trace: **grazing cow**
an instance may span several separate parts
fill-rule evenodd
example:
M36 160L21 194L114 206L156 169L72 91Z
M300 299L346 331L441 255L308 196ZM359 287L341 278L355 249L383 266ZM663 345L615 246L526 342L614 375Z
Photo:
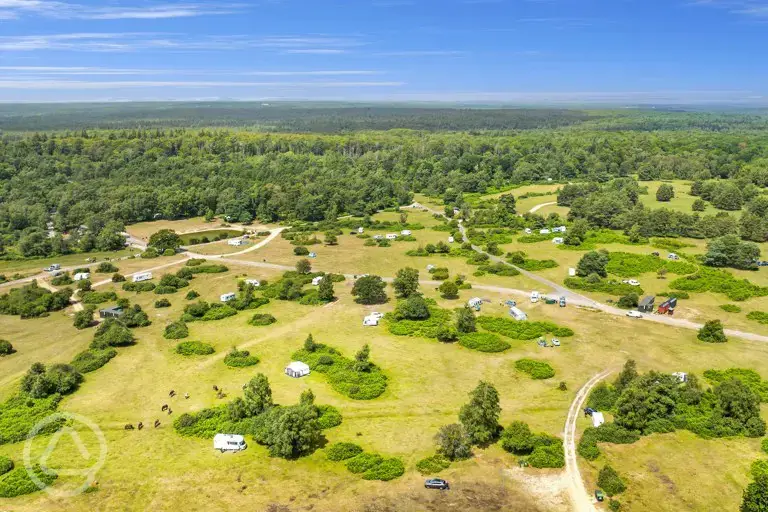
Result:
M138 424L138 430L142 430L143 428L143 424L144 423L140 422Z
M213 385L213 390L215 391L219 391L219 389L217 385Z
M185 393L184 397L185 399L189 399L190 397L189 393Z
M217 394L217 398L222 399L226 397L227 395L222 391L224 390L219 390L219 392Z
M169 407L167 411L168 413L168 415L171 415L172 413L172 411Z
M134 430L134 426L131 424L126 424L124 428L126 430Z
M163 411L163 412L169 409L169 406L166 404L165 404L161 407L161 411Z
M155 428L158 428L161 424L159 420L155 420L154 425Z
M171 390L169 394L169 397L174 397L176 394L175 390Z

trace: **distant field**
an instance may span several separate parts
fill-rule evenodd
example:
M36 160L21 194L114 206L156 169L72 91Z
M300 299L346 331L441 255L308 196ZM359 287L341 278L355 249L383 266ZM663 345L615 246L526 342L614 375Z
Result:
M17 272L24 274L30 273L35 274L54 263L58 263L63 267L69 267L87 263L87 258L94 258L98 261L103 261L107 259L115 259L139 253L135 248L121 251L101 252L82 253L66 255L40 259L10 260L0 260L0 274L4 274L8 277Z
M230 238L242 235L243 231L242 230L228 229L211 229L192 233L182 234L180 237L182 241L182 245L189 245L191 240L195 239L199 242L205 236L210 242L214 242L220 235L225 234Z
M674 180L669 181L645 181L639 182L639 185L648 187L648 194L639 196L641 203L652 209L666 208L679 211L690 214L694 213L691 207L697 197L689 194L691 183L690 181ZM672 184L676 196L668 202L661 202L656 200L656 193L659 187L663 183ZM707 202L707 208L699 214L713 214L719 211Z

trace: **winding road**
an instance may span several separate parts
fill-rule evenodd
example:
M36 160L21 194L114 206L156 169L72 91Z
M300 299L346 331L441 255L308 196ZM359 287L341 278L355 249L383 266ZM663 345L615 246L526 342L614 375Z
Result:
M566 463L566 476L568 480L568 490L574 512L593 512L597 510L585 486L578 464L576 448L576 424L584 404L592 389L604 378L611 374L613 370L605 370L592 377L578 392L569 409L563 434L563 441Z

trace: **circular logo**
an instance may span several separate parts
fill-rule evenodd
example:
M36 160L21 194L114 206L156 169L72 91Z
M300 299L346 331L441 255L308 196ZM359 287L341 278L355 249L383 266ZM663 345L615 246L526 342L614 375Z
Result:
M50 495L58 498L75 496L85 491L95 480L95 476L105 463L107 452L107 443L104 435L98 425L89 418L78 414L65 412L57 412L48 416L36 424L27 435L23 452L23 459L26 470L31 480L37 487ZM49 459L56 449L63 436L67 436L75 446L76 450L89 465L84 468L58 468L54 470L47 465ZM57 426L61 426L51 436L43 452L34 460L32 454L32 442L41 433L47 433ZM78 431L73 427L79 425L81 431L88 428L98 441L99 449L98 454L92 454ZM78 478L72 478L76 487L56 488L48 485L56 475L76 477L82 477L82 483L77 487Z

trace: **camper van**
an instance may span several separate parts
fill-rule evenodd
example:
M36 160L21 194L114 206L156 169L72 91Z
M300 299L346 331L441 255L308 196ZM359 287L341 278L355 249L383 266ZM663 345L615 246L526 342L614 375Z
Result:
M223 293L220 297L220 301L224 303L228 302L235 299L236 298L236 294L232 292L224 294Z
M246 279L245 282L248 285L250 285L254 287L259 287L260 285L260 281L256 279Z
M511 314L513 318L518 321L522 321L527 320L527 315L521 310L515 306L511 306L509 310L510 316Z
M384 237L388 240L396 240L398 237L398 235L393 233L389 233L391 234L386 234L386 237Z
M214 449L222 452L223 453L227 451L241 451L246 449L247 445L242 435L228 434L216 434L214 437Z
M152 273L150 272L145 272L136 274L132 277L132 281L135 283L140 282L147 281L152 279Z
M81 281L88 280L90 277L90 273L86 272L81 272L83 273L78 273L74 275L73 280L76 281Z
M540 297L540 295L538 291L533 291L531 294L530 299L532 303L536 303L539 301Z
M317 276L312 279L312 285L315 286L319 286L319 285L322 280L324 276Z
M60 264L53 264L43 270L49 272L54 272L59 270L61 269Z

